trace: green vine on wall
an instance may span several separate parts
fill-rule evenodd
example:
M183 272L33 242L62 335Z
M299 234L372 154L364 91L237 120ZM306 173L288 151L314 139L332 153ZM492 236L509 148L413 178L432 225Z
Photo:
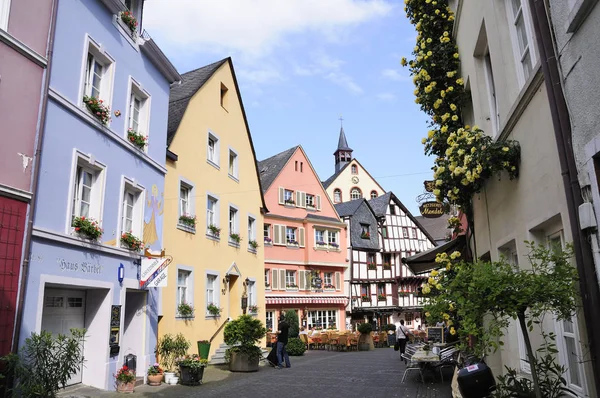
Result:
M512 140L496 141L476 126L465 125L461 113L470 99L464 88L465 82L459 74L460 63L458 49L452 36L453 25L455 17L446 0L405 0L407 16L418 32L417 42L413 52L414 59L408 61L403 57L401 64L409 67L415 86L415 102L431 117L429 134L422 140L426 154L436 156L433 169L436 187L434 193L439 202L447 201L458 205L468 216L472 210L471 202L474 194L480 192L486 180L498 173L506 170L511 180L518 177L520 154L519 142Z

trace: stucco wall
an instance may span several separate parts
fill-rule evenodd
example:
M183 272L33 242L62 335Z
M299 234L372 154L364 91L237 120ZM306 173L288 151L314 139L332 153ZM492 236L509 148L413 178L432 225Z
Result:
M52 7L53 0L12 0L10 6L8 28L8 32L40 55L46 57L46 52Z

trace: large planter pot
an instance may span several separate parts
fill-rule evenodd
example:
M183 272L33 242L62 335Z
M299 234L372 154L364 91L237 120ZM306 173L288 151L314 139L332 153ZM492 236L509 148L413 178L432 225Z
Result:
M251 359L246 354L242 353L232 352L229 367L231 372L254 372L258 371L259 365L259 357Z
M198 352L201 359L208 359L211 344L209 343L202 343L198 342L197 344L198 348Z
M359 341L358 347L359 351L365 351L374 350L374 345L372 336L369 334L361 334Z
M126 393L134 393L135 381L127 383L117 381L117 392Z
M170 384L170 379L175 376L175 373L173 372L166 372L165 371L164 376L165 383Z
M182 385L194 386L202 384L203 373L204 371L204 367L197 369L193 369L189 367L185 366L180 366L180 381Z
M154 386L160 386L162 381L163 375L162 373L154 375L149 375L147 376L148 382L149 385Z

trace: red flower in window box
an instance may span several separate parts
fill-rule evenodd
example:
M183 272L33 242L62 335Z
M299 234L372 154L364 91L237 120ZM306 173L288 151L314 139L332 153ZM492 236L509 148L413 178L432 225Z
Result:
M136 32L138 24L137 20L130 11L126 11L122 13L121 14L121 19L128 27L131 30L132 34Z
M143 242L132 234L131 232L127 232L123 233L120 240L122 244L132 251L140 251L143 247Z

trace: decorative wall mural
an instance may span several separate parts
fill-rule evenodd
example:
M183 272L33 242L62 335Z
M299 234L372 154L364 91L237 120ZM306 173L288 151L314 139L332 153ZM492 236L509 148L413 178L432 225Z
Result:
M146 191L146 198L147 202L146 213L144 219L143 241L146 247L150 247L154 246L160 248L160 237L159 233L162 233L162 224L164 208L164 192L160 193L160 198L158 188L156 184L153 184L151 196L148 198L148 191Z

